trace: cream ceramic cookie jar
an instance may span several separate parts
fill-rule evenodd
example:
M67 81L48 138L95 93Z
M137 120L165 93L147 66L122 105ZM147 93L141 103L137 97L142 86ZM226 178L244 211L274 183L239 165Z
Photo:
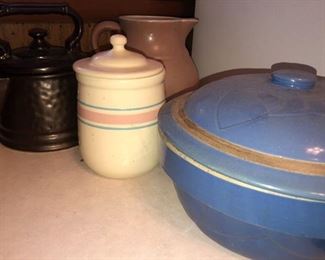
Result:
M77 76L79 89L78 96L78 116L79 146L81 155L85 162L92 170L101 175L114 178L126 178L136 176L148 172L158 164L160 155L160 140L157 125L157 112L164 102L164 87L163 83L165 72L163 65L157 61L145 58L142 54L129 51L124 48L127 41L125 36L117 34L109 38L113 47L110 51L100 52L91 57L80 60L74 63L73 67Z

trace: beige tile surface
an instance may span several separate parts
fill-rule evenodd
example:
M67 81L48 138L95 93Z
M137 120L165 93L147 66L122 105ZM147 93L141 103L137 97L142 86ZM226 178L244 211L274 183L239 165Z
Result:
M0 260L77 260L92 259L96 260L109 259L223 259L231 260L243 258L225 249L205 236L187 216L178 200L172 183L166 174L159 167L146 175L137 178L126 180L107 179L94 174L81 162L77 147L57 152L41 153L33 153L21 152L9 149L0 144Z

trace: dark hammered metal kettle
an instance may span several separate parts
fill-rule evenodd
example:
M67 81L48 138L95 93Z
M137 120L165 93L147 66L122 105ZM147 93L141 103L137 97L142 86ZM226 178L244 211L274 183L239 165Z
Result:
M86 56L80 49L80 41L83 31L83 25L81 17L70 7L66 4L44 4L40 3L26 4L18 4L0 3L0 17L11 15L37 15L56 14L69 16L74 21L74 29L71 35L66 39L64 47L50 45L45 39L47 30L35 28L28 32L32 39L29 46L12 50L9 43L0 39L0 77L8 79L0 117L0 142L9 147L20 150L31 151L50 151L62 149L77 145L78 141L77 134L77 113L76 109L77 89L77 82L72 67L73 62Z

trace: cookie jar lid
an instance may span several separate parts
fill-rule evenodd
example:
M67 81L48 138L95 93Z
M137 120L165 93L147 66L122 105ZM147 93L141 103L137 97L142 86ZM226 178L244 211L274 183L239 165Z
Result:
M176 122L176 126L166 126L172 122L165 123L161 120L162 133L168 132L168 139L177 144L177 148L183 151L193 159L223 174L240 181L272 191L312 199L325 199L325 78L317 77L316 70L309 71L273 66L274 70L270 73L265 73L237 75L211 82L186 97L182 97L174 102L171 114ZM180 127L186 134L170 134L178 132Z
M100 52L88 58L77 61L73 66L76 72L82 74L95 77L115 79L131 79L149 77L159 74L164 71L163 65L159 62L151 59L147 59L144 55L124 49L128 39L123 35L117 34L110 37L110 42L113 46L112 50Z

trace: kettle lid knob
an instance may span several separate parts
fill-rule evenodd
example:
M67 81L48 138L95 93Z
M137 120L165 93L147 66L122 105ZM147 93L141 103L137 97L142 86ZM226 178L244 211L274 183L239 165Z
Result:
M29 31L29 37L30 35L33 39L30 45L29 46L30 49L34 49L41 50L48 49L50 46L48 42L44 39L47 35L47 31L45 29L39 28L34 28Z
M29 36L30 36L34 39L42 39L46 37L48 33L47 32L45 29L39 28L34 28L30 30L29 31Z

